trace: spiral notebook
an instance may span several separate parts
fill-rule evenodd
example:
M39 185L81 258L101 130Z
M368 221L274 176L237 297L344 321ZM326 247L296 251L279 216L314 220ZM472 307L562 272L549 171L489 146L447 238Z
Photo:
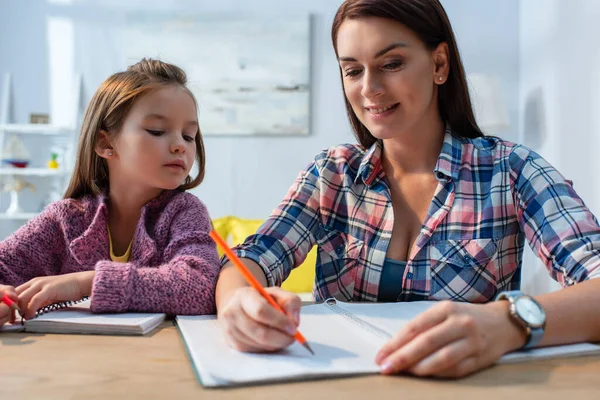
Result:
M9 331L23 331L35 333L93 334L106 335L145 335L157 327L165 318L167 314L157 313L131 313L93 314L90 310L90 300L85 298L80 301L74 302L52 304L38 311L36 317L21 323L19 317L14 324L10 324L0 327L0 332Z
M229 347L225 342L215 316L176 316L176 322L185 343L190 358L202 385L206 387L216 387L354 375L379 373L379 368L374 361L376 353L389 338L410 320L436 302L384 303L347 303L329 299L324 303L302 307L301 313L301 331L315 352L314 356L296 342L281 352L266 354L241 353ZM535 359L575 356L600 352L600 346L586 343L577 345L561 346L511 353L500 359L501 363L517 362Z

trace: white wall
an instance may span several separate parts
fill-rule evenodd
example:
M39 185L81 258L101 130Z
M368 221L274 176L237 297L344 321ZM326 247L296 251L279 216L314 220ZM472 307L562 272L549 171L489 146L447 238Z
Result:
M599 155L600 145L600 46L597 41L600 36L600 2L596 0L527 0L520 2L519 10L520 20L519 51L520 77L519 106L521 113L519 140L539 153L558 169L567 178L573 180L575 189L597 216L600 211L600 159ZM531 251L527 251L524 260L524 285L534 292L550 290L558 287L556 283L547 279L545 268L535 257Z
M231 214L247 218L265 218L283 197L299 171L306 166L320 149L340 143L355 141L346 118L337 66L330 39L331 22L341 0L318 0L284 1L280 0L158 1L83 0L74 2L32 0L25 2L0 0L0 74L6 71L13 72L15 84L15 118L23 123L30 112L50 112L49 99L56 96L49 83L49 63L47 25L50 19L60 18L75 21L75 36L61 45L76 49L74 70L93 70L92 76L85 76L86 96L88 100L98 84L112 72L124 67L113 62L114 57L104 45L103 33L89 29L90 25L105 26L110 35L110 27L122 18L124 13L142 7L147 10L187 10L195 12L259 13L276 16L280 14L302 12L312 14L311 61L311 134L306 137L287 138L243 137L206 137L207 157L207 171L204 183L194 192L207 204L213 218ZM518 84L519 80L518 45L519 31L518 0L442 0L456 33L467 71L497 74L503 85L503 93L509 108L511 128L500 135L516 141L519 116L518 106ZM77 51L82 48L93 49L93 57L78 58ZM8 206L5 200L0 208Z

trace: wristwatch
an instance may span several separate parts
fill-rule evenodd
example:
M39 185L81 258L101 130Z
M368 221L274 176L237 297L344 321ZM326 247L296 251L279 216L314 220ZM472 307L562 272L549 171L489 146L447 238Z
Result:
M526 295L519 290L502 292L496 297L496 301L501 300L508 300L510 304L509 309L509 313L512 319L521 327L526 331L527 338L525 344L522 348L526 349L535 347L540 341L543 336L546 322L546 314L542 306L534 299L530 296Z

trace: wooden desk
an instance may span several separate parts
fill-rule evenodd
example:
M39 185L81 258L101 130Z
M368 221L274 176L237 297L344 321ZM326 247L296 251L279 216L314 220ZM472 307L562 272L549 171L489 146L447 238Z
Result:
M180 399L292 399L313 400L318 398L374 400L393 399L471 399L475 398L508 400L517 399L574 399L597 398L600 387L600 356L498 366L459 381L445 381L404 377L372 376L227 389L203 389L197 381L178 331L171 321L166 321L152 334L145 337L133 337L4 333L0 334L0 399L44 398L95 399L126 399L149 398Z

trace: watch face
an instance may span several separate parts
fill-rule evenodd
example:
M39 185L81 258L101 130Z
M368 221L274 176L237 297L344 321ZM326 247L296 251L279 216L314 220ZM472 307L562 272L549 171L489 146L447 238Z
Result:
M545 321L545 313L543 309L534 301L528 297L521 297L516 300L515 305L517 313L522 319L530 325L537 327L542 326Z

